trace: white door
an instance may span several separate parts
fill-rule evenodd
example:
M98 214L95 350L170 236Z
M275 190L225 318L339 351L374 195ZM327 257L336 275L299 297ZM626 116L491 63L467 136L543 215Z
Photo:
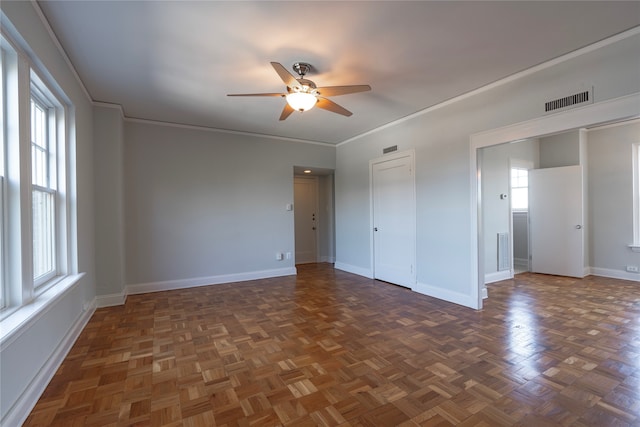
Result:
M295 260L296 264L317 262L317 237L318 211L317 207L318 203L318 187L317 178L313 177L294 177L294 206L295 240Z
M529 170L529 204L530 226L531 268L532 272L575 277L584 277L584 240L582 170L581 166L563 167Z
M372 162L373 228L373 242L374 278L411 288L415 283L415 183L413 173L413 155L406 156L385 161Z

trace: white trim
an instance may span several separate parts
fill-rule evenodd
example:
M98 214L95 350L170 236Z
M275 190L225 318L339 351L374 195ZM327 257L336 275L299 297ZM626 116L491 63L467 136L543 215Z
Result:
M512 279L513 275L512 270L506 270L502 271L499 271L491 273L485 274L485 279L484 284L488 284L493 283L504 280Z
M93 101L92 104L94 107L105 108L115 109L119 111L120 113L121 119L124 121L126 118L122 105L118 104L110 103L99 101Z
M435 286L418 282L412 289L415 292L431 297L468 307L473 306L473 300L469 295Z
M618 270L604 268L590 267L590 274L596 276L611 278L619 279L637 282L640 282L640 274Z
M89 309L81 313L58 346L44 364L31 382L27 386L25 390L1 420L0 424L10 426L18 426L23 424L38 401L48 384L51 380L85 327L95 311L95 305L91 305Z
M447 106L506 84L528 76L561 63L591 52L633 36L640 34L640 26L638 26L608 38L556 58L525 70L511 75L492 83L426 108L386 124L370 130L345 140L336 144L336 148L343 145L405 122Z
M640 91L626 96L600 102L515 124L470 135L470 167L471 211L470 220L471 262L470 293L476 309L482 308L482 300L480 294L480 288L484 280L484 267L481 262L484 258L484 249L481 238L481 193L479 176L481 172L481 154L480 149L498 144L528 139L565 131L582 128L604 123L639 117L638 105L640 105Z
M598 125L591 126L587 128L586 129L587 133L593 131L597 131L621 126L625 126L631 124L636 124L640 123L640 118L634 118L636 119L631 119L622 121L618 121L613 123L609 123Z
M100 295L95 298L95 303L98 308L109 307L113 306L124 305L126 301L127 295L126 289L120 293L116 294Z
M513 260L514 264L514 268L520 270L524 269L528 270L529 269L528 260L527 258L514 258Z
M370 279L374 279L373 278L372 270L340 262L335 262L334 269L343 271L365 277Z
M203 286L246 281L285 276L296 275L297 271L294 266L293 267L285 268L222 275L175 280L156 282L152 282L128 285L126 291L126 295L140 294L154 292L181 289ZM106 296L110 298L113 296Z

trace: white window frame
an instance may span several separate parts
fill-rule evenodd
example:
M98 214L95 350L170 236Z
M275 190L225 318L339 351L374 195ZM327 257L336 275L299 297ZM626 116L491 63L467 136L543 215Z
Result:
M38 312L43 309L58 295L77 283L82 274L77 273L77 235L75 228L74 191L69 185L74 181L74 161L67 156L72 152L73 124L73 105L49 73L39 67L24 46L12 39L11 34L1 29L0 46L2 54L2 72L0 76L2 100L5 104L1 110L3 123L0 153L4 175L0 175L0 227L4 227L0 244L0 273L4 280L0 312L0 343ZM34 191L42 191L53 195L54 218L53 223L53 269L34 279L33 204ZM32 174L31 107L32 97L47 110L46 124L49 142L49 181L34 183Z
M5 193L4 189L5 185L5 160L6 156L5 151L5 143L6 137L5 132L6 124L5 113L6 109L5 72L4 68L6 63L5 60L4 48L0 48L0 129L3 129L0 132L0 310L5 307L5 285L6 281L5 270L5 258L4 254L5 240Z
M640 142L632 144L633 180L632 186L633 192L632 196L633 204L633 243L629 247L635 252L640 252Z
M34 102L45 114L45 143L46 147L42 147L45 155L45 182L38 184L32 181L32 196L37 192L49 194L52 200L52 230L51 255L50 253L52 268L42 274L36 276L35 262L36 258L36 248L32 246L32 259L34 263L34 288L38 289L49 282L58 275L57 256L57 249L56 244L59 234L57 217L59 216L58 209L57 184L58 180L56 174L57 166L56 110L55 105L60 102L52 102L53 94L44 94L43 85L32 74L30 104ZM32 236L35 236L35 227L33 216L35 208L32 203L31 209L32 213L31 219ZM33 115L30 107L30 129L33 129ZM34 138L32 134L30 139L31 151L35 147Z

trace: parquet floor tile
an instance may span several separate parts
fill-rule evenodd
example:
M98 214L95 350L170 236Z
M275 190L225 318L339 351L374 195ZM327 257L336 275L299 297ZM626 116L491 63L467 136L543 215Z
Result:
M296 276L129 296L124 306L97 309L29 416L24 426L241 426L406 426L640 426L640 284L596 277L578 279L522 273L514 279L492 284L483 310L476 311L420 295L403 288L334 270L330 264L300 265Z

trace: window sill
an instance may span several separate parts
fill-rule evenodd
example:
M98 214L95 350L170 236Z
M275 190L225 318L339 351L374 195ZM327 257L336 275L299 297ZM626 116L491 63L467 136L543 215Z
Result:
M8 307L6 315L0 322L0 349L10 344L14 337L18 336L23 329L27 328L41 316L60 298L68 291L76 286L85 273L63 276L59 281L29 303L16 308L12 311Z
M630 251L636 252L640 252L640 244L632 244L630 245L627 246L632 250Z

